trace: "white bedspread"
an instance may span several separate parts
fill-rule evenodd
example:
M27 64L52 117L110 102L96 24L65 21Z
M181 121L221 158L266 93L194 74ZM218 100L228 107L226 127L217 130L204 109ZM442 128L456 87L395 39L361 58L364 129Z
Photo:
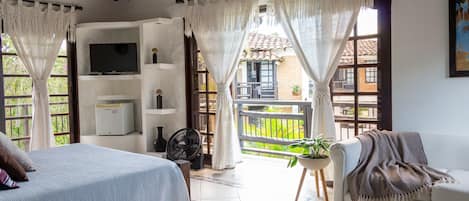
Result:
M154 157L108 149L90 145L76 144L67 146L29 153L38 171L27 174L31 181L19 183L20 189L0 191L0 201L189 201L188 194L183 176L176 164L170 161Z

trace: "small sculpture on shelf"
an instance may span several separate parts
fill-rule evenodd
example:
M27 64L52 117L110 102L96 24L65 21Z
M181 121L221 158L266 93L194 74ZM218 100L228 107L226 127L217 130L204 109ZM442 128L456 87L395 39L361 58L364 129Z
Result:
M156 107L157 109L161 109L163 108L162 99L162 91L161 89L157 89L155 95L156 93Z
M163 128L162 126L158 126L157 129L157 134L153 144L155 152L166 152L167 141L163 138Z
M157 55L158 49L156 48L152 48L152 62L153 64L157 64L158 62Z

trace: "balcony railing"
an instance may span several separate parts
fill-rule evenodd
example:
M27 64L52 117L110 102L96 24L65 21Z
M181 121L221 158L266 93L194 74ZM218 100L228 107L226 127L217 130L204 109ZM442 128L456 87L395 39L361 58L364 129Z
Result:
M236 85L236 98L239 99L277 99L278 97L277 87L277 83L275 82L237 82Z
M29 140L31 135L30 130L32 126L32 104L12 104L8 105L5 105L5 111L6 119L5 117L6 132L7 136L13 141L21 148L28 150L29 146ZM62 136L70 135L69 120L69 116L68 109L65 109L66 112L54 113L51 114L51 120L53 132L57 139ZM56 107L68 107L68 102L57 102L55 103L51 103L49 104L51 108ZM59 144L65 144L69 143L69 138L59 139Z
M285 145L290 144L297 140L311 137L311 123L312 113L311 102L305 101L289 101L267 100L241 100L239 99L234 102L237 106L237 121L238 133L242 149L245 151L281 155L291 155Z

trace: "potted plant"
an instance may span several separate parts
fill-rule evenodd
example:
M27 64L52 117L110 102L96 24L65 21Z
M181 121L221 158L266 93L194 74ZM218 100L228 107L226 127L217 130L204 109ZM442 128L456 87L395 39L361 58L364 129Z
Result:
M298 85L293 85L292 88L292 95L295 96L300 96L301 94L301 87Z
M302 148L302 154L300 155L294 156L289 160L288 167L294 167L299 162L304 168L311 170L319 170L325 168L330 162L329 153L330 141L321 136L319 136L312 139L303 139L293 144L289 145L289 148Z

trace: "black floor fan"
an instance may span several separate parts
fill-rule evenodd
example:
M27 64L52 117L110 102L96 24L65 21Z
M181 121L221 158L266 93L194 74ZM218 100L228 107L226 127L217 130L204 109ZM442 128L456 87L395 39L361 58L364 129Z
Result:
M197 130L189 128L184 128L175 132L171 137L168 142L167 147L167 158L170 160L183 160L190 161L192 169L203 169L203 159L202 146L202 142L200 134Z

